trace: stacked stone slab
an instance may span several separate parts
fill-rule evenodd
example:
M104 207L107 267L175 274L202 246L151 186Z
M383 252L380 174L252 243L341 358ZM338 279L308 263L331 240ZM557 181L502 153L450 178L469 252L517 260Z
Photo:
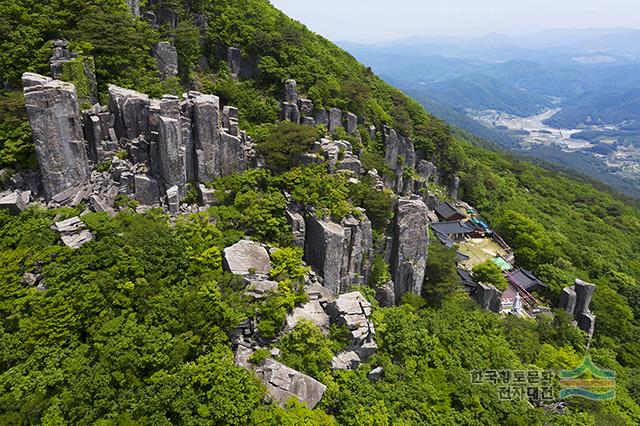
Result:
M396 176L393 186L397 193L404 193L409 196L413 189L412 179L404 177L404 172L405 168L414 168L416 164L416 156L413 144L411 140L400 135L392 128L384 127L383 132L383 142L385 146L385 165L395 172Z
M396 209L390 254L390 270L395 286L395 293L396 301L400 301L403 294L408 292L419 295L421 294L426 267L429 242L428 227L429 223L428 210L424 202L418 199L411 199L401 198L398 202Z
M327 304L326 310L331 320L331 322L339 326L345 326L349 331L348 339L350 343L346 350L335 357L332 362L333 369L355 369L362 362L366 361L377 350L377 346L374 340L375 331L372 321L370 320L371 310L371 305L358 291L340 295L340 296Z
M561 294L560 301L561 307L568 313L574 316L577 326L591 337L594 331L596 317L589 309L590 303L596 288L594 284L588 283L576 278L574 286L565 288Z
M339 294L349 289L351 285L357 285L366 283L369 275L369 261L372 257L373 246L371 224L363 212L361 221L351 217L346 219L340 224L330 221L326 221L313 214L308 214L305 223L305 261L317 270L319 275L323 280L323 286L328 289L334 294Z
M89 176L89 163L82 130L82 125L76 92L74 85L35 74L25 72L23 79L25 102L31 125L36 154L40 168L45 195L48 200L58 193L75 186L81 185Z
M297 90L297 84L295 80L286 80L284 87L283 100L281 105L282 113L281 119L284 121L288 121L299 124L301 120L300 110L298 104L299 100Z

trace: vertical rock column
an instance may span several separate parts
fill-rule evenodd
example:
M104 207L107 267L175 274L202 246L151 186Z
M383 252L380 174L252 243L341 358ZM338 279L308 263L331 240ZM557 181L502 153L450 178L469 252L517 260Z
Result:
M158 142L159 158L159 166L160 176L166 189L176 185L182 189L185 184L185 160L184 151L182 145L182 132L180 120L180 114L179 99L172 96L165 95L160 104L159 129L159 138Z
M195 143L196 163L196 176L198 181L203 182L210 181L219 176L217 165L219 161L218 154L218 150L220 143L220 105L218 97L211 95L198 95L193 100L193 135Z
M89 177L89 164L83 136L82 125L75 86L58 80L54 80L37 74L25 73L22 78L23 82L26 108L29 116L37 158L40 167L45 194L47 199L69 188L83 183Z
M400 199L397 206L392 240L390 264L392 277L395 285L395 298L399 302L403 294L409 292L419 295L421 294L426 267L429 242L428 227L429 223L427 206L420 200Z

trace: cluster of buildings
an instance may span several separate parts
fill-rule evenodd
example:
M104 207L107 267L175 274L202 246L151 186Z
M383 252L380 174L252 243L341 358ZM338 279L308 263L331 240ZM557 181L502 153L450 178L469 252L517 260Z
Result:
M431 228L436 238L448 248L456 248L458 259L458 274L465 291L484 309L499 313L514 315L526 318L534 318L541 314L550 314L550 310L539 301L533 294L546 289L547 285L526 269L516 267L513 251L506 243L477 213L472 207L465 203L459 201L454 204L450 202L440 203L435 209L435 216ZM575 316L575 324L588 334L592 335L596 317L587 309L596 286L576 279L575 286L564 288L560 302L562 308ZM475 266L489 261L493 263L502 270L508 284L507 289L499 289L494 285L477 281L472 271Z

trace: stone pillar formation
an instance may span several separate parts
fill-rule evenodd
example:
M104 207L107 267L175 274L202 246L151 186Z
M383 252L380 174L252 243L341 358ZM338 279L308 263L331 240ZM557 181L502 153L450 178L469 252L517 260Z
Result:
M24 90L25 102L31 125L37 158L40 168L46 198L50 199L55 195L74 186L82 184L89 176L89 164L83 136L82 124L76 91L74 85L32 73L25 73L22 78Z

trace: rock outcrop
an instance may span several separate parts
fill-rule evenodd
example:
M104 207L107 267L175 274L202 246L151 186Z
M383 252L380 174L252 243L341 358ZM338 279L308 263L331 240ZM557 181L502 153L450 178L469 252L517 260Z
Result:
M255 368L255 373L266 386L269 393L279 405L284 406L292 397L296 398L299 402L304 403L309 409L313 409L321 399L326 390L326 386L311 377L297 371L281 363L269 358L262 364Z
M411 195L413 191L413 185L409 178L405 176L405 169L414 169L416 162L416 156L413 144L411 140L400 135L392 128L384 127L382 134L383 140L385 147L385 165L395 172L396 178L392 185L397 194Z
M242 240L232 246L225 248L223 252L223 269L234 274L245 276L252 275L260 275L267 276L271 270L271 266L269 254L263 246L257 243L247 240Z
M6 194L0 194L0 209L7 209L11 214L16 215L20 214L21 212L25 210L29 201L29 195L31 194L16 191Z
M64 244L71 248L76 249L80 248L81 246L94 239L93 235L86 227L79 217L77 216L54 224L53 229L58 231Z
M39 164L46 199L49 199L60 192L83 183L89 176L89 163L82 130L82 125L75 87L71 84L30 73L24 73L23 79L25 102L31 125L36 154Z
M576 325L582 330L590 336L592 336L594 331L596 316L590 311L589 306L596 288L594 284L588 283L576 278L574 286L563 289L560 299L561 307L568 313L574 316Z
M355 369L362 362L366 361L378 349L374 339L375 332L373 324L370 319L371 311L371 305L358 291L341 295L336 299L329 302L325 308L331 319L331 322L340 326L345 326L349 331L349 339L350 343L346 350L334 357L332 364L334 369Z
M350 216L340 224L323 220L312 214L308 215L305 222L306 233L305 244L305 259L308 264L314 267L322 278L324 287L337 294L349 289L350 285L363 284L367 282L369 271L368 261L372 258L373 247L371 223L363 212L361 221Z
M420 296L426 268L429 240L428 227L429 223L427 206L420 200L401 198L398 202L396 209L390 255L390 270L395 286L395 293L396 301L400 301L403 294L409 292Z
M155 57L158 67L161 79L164 80L178 75L178 57L176 47L168 42L160 42L153 48L153 56Z

